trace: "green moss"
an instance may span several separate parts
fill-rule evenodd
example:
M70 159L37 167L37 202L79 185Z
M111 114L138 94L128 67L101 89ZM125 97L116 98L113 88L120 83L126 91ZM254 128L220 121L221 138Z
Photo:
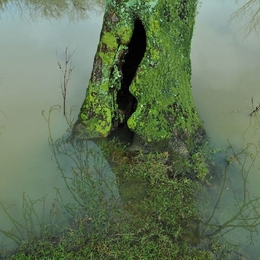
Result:
M101 118L99 121L96 117L90 119L84 116L84 114L81 114L83 124L85 124L87 131L83 129L82 130L86 133L82 133L85 138L96 138L105 137L109 134L111 127L111 113L109 109L107 109L99 112L103 115L105 114L107 116L106 120L105 118Z
M117 49L118 45L117 40L114 34L110 32L104 32L104 33L101 38L101 44L105 44L110 51L115 51Z
M157 34L157 33L160 29L161 26L160 25L159 20L151 19L149 22L149 29L148 36L150 32L152 34Z
M136 125L137 121L135 117L135 116L132 115L128 120L127 123L128 127L133 130L135 129L137 124Z
M112 52L108 52L102 53L104 52L99 52L98 54L100 58L101 58L103 63L108 64L112 64L114 59L114 55L116 55Z
M106 92L109 90L109 84L110 83L106 82L100 85L100 89Z
M118 29L117 34L120 39L120 43L126 45L129 43L133 32L132 28L126 27L122 27Z
M91 92L91 95L88 95L88 99L86 99L81 109L80 118L83 125L85 125L85 128L81 127L80 131L82 136L89 138L106 137L109 133L111 129L111 124L113 111L111 108L110 104L112 101L111 96L107 95L109 86L107 82L100 84L90 84L88 91ZM106 106L102 105L106 103ZM83 133L85 130L85 134ZM99 95L96 94L99 93Z
M94 87L90 85L86 98L93 101L85 102L86 106L83 112L88 114L84 123L90 128L88 121L93 115L98 120L91 120L91 122L99 125L92 128L99 129L113 127L109 121L121 114L117 109L116 100L116 92L120 89L122 77L120 69L123 53L127 51L127 45L131 38L135 19L140 19L145 29L147 46L144 56L132 81L129 90L137 98L137 105L136 109L127 122L129 128L145 142L163 141L177 138L191 140L202 127L192 97L190 80L191 76L190 53L191 38L195 17L197 0L188 1L185 11L187 17L182 20L180 18L184 2L180 0L173 1L170 5L167 1L121 1L119 5L114 1L108 2L106 9L112 11L104 17L109 17L104 28L109 28L103 31L97 54L102 60L102 85ZM113 23L113 18L117 17L117 22ZM95 111L92 115L89 111ZM106 109L101 109L102 105ZM103 119L105 123L101 124Z

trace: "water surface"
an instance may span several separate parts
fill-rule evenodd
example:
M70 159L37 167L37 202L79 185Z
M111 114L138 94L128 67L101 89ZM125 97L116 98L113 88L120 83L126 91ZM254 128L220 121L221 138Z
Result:
M51 18L46 19L43 17L32 20L30 16L22 17L16 6L11 4L5 12L1 12L0 29L1 40L0 47L0 88L1 92L0 99L0 123L1 127L0 146L0 156L1 160L0 169L0 201L7 206L13 204L17 206L11 208L11 212L19 216L24 192L33 199L41 198L46 195L50 204L55 196L54 187L64 188L64 184L56 165L51 158L51 151L48 144L48 125L42 115L42 110L47 115L50 108L54 105L62 105L62 98L60 86L60 79L62 75L57 64L57 54L62 64L64 64L64 49L69 46L69 53L74 53L72 59L73 73L68 87L67 102L68 109L73 105L77 106L74 116L76 117L83 100L92 68L93 59L99 37L103 17L93 12L89 14L89 19L72 21L66 16L56 20ZM51 119L51 126L53 138L59 138L65 133L68 126L61 112L53 111ZM11 224L1 210L0 218L1 228L7 229Z
M248 36L243 28L246 23L246 19L230 21L230 16L241 6L232 1L225 1L210 0L204 1L197 17L192 47L192 78L193 94L197 108L212 145L218 148L226 148L231 144L236 152L250 145L246 151L247 155L241 154L228 169L227 182L224 186L221 202L215 215L215 219L223 223L239 209L233 206L237 203L236 196L239 201L243 201L244 190L247 198L260 197L259 189L260 177L259 173L260 159L258 152L259 134L259 118L248 116L253 110L251 101L253 97L254 106L259 105L260 97L259 87L260 77L260 68L259 53L260 49L259 36L253 32ZM241 228L237 228L226 237L232 243L237 244L242 252L250 255L250 259L258 259L260 252L258 245L260 241L260 236L255 236L255 245L249 245L249 233ZM215 198L212 209L219 193L217 192ZM222 163L226 164L223 156ZM212 190L212 194L216 191Z

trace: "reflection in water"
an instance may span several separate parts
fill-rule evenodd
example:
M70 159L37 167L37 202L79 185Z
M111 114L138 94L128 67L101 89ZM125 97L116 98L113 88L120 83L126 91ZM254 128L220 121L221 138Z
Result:
M260 15L259 11L260 9L260 5L258 0L248 0L237 10L232 14L231 19L235 20L240 19L247 22L244 25L244 29L247 35L248 35L251 33L258 33L260 28Z
M210 0L204 1L197 18L193 41L192 52L193 74L192 83L195 102L204 125L213 145L218 148L225 148L229 146L226 162L221 164L225 164L224 169L218 171L221 178L210 191L212 198L211 205L207 205L212 211L205 213L203 220L206 224L202 230L203 236L220 236L224 234L225 244L232 243L237 245L240 251L249 255L250 259L257 259L260 255L259 245L260 237L257 232L259 221L259 187L260 179L259 171L260 167L259 146L259 111L250 116L251 112L256 109L260 100L259 87L260 78L259 45L258 36L251 31L251 35L245 36L249 32L244 30L244 25L248 22L246 16L240 19L232 19L229 24L231 15L240 7L233 1L222 1ZM255 12L256 8L251 10ZM250 244L253 240L254 244Z
M105 0L54 0L50 1L42 0L0 0L0 10L8 12L8 11L13 14L18 12L20 16L24 19L37 20L41 17L45 19L53 18L58 19L62 18L65 14L70 20L81 19L85 19L89 17L89 12L102 12L105 4Z
M47 20L42 18L34 23L22 23L17 15L21 10L27 15L30 9L25 8L26 1L9 1L7 5L2 2L2 7L7 8L4 12L0 13L1 18L0 23L1 44L0 59L0 86L1 90L0 101L0 123L1 127L0 146L0 156L1 160L0 169L0 200L5 207L12 205L7 211L13 216L17 216L18 220L22 218L25 199L28 195L33 202L35 198L45 198L45 213L49 211L54 199L57 195L57 190L65 192L64 182L56 165L51 159L50 150L48 146L48 133L46 123L41 114L42 110L48 110L53 104L62 103L62 98L59 86L60 82L60 77L56 54L61 58L67 45L73 49L77 49L73 57L73 76L70 81L67 98L67 107L77 104L82 104L89 76L92 68L93 58L99 37L102 17L89 13L89 19L85 21L69 22L68 18L62 17L58 20L51 19ZM55 140L63 135L67 128L67 123L61 113L54 113L52 119L52 135ZM0 220L0 229L9 230L14 225L1 209ZM72 200L68 194L63 196L65 202ZM68 163L62 166L68 170L72 166ZM9 243L0 236L0 241L4 244ZM37 209L42 209L40 200ZM74 115L78 114L78 107ZM48 0L42 2L48 4ZM23 192L27 194L24 198ZM22 5L17 6L18 2Z
M236 1L222 1L210 0L204 2L197 17L193 40L192 53L192 60L193 72L192 83L195 102L201 118L205 122L204 126L214 146L225 148L227 138L231 143L239 146L244 145L249 141L243 139L243 133L250 119L248 115L251 113L251 99L253 96L255 101L260 100L260 95L258 90L260 79L260 62L258 58L259 48L259 38L252 34L245 38L245 32L242 28L245 21L240 21L232 20L232 24L228 22L232 13L236 11L239 6L234 3Z
M74 211L71 195L64 195L64 185L56 168L56 164L51 161L47 141L46 123L41 116L41 111L49 109L53 104L63 103L59 87L59 72L57 68L56 51L60 57L64 52L65 47L70 45L72 49L78 48L73 57L74 69L68 92L67 106L82 104L95 53L101 25L101 17L97 17L85 11L93 8L88 5L94 1L61 1L42 2L14 0L6 1L0 0L0 7L6 11L1 13L0 28L1 41L0 62L0 73L1 83L0 108L5 114L0 113L0 125L4 126L0 140L0 173L0 200L6 205L15 204L20 206L24 190L32 199L46 196L46 203L50 206L57 195L57 203L64 199L67 211ZM245 240L237 240L245 235L245 231L250 234L255 230L249 227L254 222L244 225L249 215L252 221L259 220L254 215L256 211L253 206L258 207L258 200L254 201L259 195L259 177L258 170L260 161L250 149L255 148L259 141L258 136L259 126L254 117L248 116L252 111L251 100L253 96L256 105L260 98L259 89L260 73L260 63L258 58L259 42L252 35L245 39L240 25L226 23L237 8L233 0L225 1L208 0L203 3L197 19L192 48L193 78L193 88L194 98L201 117L205 122L205 127L214 145L218 147L226 147L228 138L233 148L232 157L227 158L229 163L224 171L221 198L216 208L216 199L212 204L214 216L208 213L203 220L207 223L203 232L204 236L215 236L240 225L243 229L232 235L233 230L225 235L243 248ZM99 190L104 198L109 194L117 199L118 193L114 186L114 180L105 162L89 142L77 147L78 151L90 145L90 158L99 158L100 170L86 159L83 165L88 164L91 172L98 172L97 178L106 178ZM73 175L64 172L63 178L80 189L81 181L88 185L85 178L89 172L82 174L82 165L70 162L61 155L70 151L75 148L61 139L55 144L61 153L57 158L61 163L59 170L72 169ZM66 131L67 123L59 113L54 113L52 123L52 140L58 139ZM21 23L17 16L17 12L21 17L33 19L47 15L49 21L43 18L35 24ZM84 18L88 13L90 20L70 23L68 19L61 16L66 13L70 18ZM254 258L260 254L256 245L244 249ZM9 230L8 217L0 214L1 228ZM18 207L9 208L8 212L17 215L23 210ZM89 194L79 193L75 197L79 201ZM240 147L247 147L244 155L236 152ZM72 153L70 159L74 160L80 153ZM51 209L53 213L58 211L58 205ZM94 186L100 183L89 179ZM254 158L254 168L249 168ZM105 188L108 181L110 189ZM51 18L60 18L59 22ZM238 217L231 222L234 215ZM98 7L102 3L96 1ZM253 236L259 241L259 236Z
M4 129L4 124L3 123L7 118L5 114L1 111L0 112L0 123L1 121L0 130L0 135Z
M258 192L253 189L250 180L250 174L255 170L255 164L260 155L259 144L251 144L239 151L235 151L231 145L226 151L225 165L222 171L219 166L214 177L214 186L208 188L207 198L211 198L211 202L207 199L206 203L210 203L208 207L202 206L201 213L201 236L202 244L210 238L219 238L222 243L231 245L237 247L235 251L248 255L252 259L258 259L260 252L258 246L258 242L260 238L258 234L260 225L260 197ZM218 259L238 259L236 258L228 258L218 255ZM228 250L221 252L225 255Z
M33 243L51 231L54 234L60 232L59 227L63 226L68 223L68 219L71 218L76 221L80 217L87 218L91 225L96 227L96 221L100 221L96 216L102 215L107 219L114 216L114 210L119 209L120 203L120 199L119 192L117 188L115 175L111 170L109 164L103 156L100 150L93 142L85 140L75 141L68 138L70 131L62 137L55 140L52 134L51 119L56 111L61 113L61 106L52 106L47 115L43 112L43 116L48 126L49 136L48 140L52 155L52 159L55 163L65 185L64 187L55 187L56 195L52 200L47 201L47 194L41 199L34 200L24 194L22 200L22 218L18 219L11 210L9 206L5 206L0 200L0 208L11 224L12 228L10 229L0 227L0 233L18 245L27 239L29 243ZM4 241L11 247L10 241ZM89 229L87 235L91 235ZM72 125L71 122L68 126Z
M236 228L242 228L250 232L251 243L253 239L252 233L256 233L258 225L260 224L260 197L251 194L248 181L249 181L249 175L253 169L255 162L259 155L260 151L256 145L252 144L248 144L248 146L240 151L236 152L231 145L226 151L226 163L220 178L221 185L219 186L220 192L217 192L218 197L210 216L205 222L201 234L204 237L222 236ZM230 203L228 209L229 213L223 216L226 220L221 222L217 217L217 210L223 210L221 200L226 199L225 192L228 192L230 198L224 202L225 209L227 210L226 204Z
M77 202L77 206L85 207L91 203L98 204L95 200L104 199L111 202L119 200L119 195L116 185L116 179L114 174L111 170L108 163L95 143L91 141L84 140L78 141L72 140L68 136L64 136L56 140L53 138L51 128L51 117L53 112L62 109L58 106L52 106L49 111L48 116L43 113L44 118L48 124L49 134L49 143L52 153L52 160L56 163L67 188L75 201ZM70 135L71 130L70 128L68 134Z

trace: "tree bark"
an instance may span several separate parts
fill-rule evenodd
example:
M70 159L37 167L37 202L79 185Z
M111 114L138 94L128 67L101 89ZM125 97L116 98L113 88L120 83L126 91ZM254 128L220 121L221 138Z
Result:
M84 102L73 131L77 138L95 138L106 137L116 129L129 129L134 135L135 141L143 145L169 146L169 142L174 148L190 150L194 145L194 140L204 132L193 101L191 90L191 67L190 56L191 42L196 13L197 0L108 0L104 17L100 40L95 58L91 77Z

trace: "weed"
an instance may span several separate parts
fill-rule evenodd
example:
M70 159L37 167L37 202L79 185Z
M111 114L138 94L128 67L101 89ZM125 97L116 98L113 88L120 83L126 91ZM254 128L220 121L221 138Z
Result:
M66 100L67 96L68 84L71 78L72 73L74 68L74 66L72 66L72 58L76 50L76 48L70 55L68 52L68 47L65 48L64 57L64 64L61 63L57 52L56 53L57 59L57 63L62 75L61 78L60 86L63 99L63 114L66 118Z

